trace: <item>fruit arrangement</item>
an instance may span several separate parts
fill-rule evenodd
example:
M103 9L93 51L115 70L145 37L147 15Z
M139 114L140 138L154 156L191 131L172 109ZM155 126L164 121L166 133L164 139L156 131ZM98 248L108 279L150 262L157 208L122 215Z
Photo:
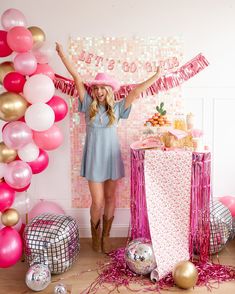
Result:
M147 119L147 120L144 125L147 126L152 126L156 127L169 126L171 125L171 123L167 118L166 114L166 110L164 110L164 104L165 103L161 102L159 107L158 105L156 108L157 111L151 118Z

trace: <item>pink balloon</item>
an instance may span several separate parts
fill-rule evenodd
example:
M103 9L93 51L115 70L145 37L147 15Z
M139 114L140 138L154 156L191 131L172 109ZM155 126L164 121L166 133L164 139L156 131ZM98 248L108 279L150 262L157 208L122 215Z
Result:
M15 197L15 193L14 189L10 187L7 183L3 182L1 182L0 185L0 211L2 212L8 208L10 208L14 201Z
M0 57L4 57L8 56L12 53L12 49L8 46L7 41L7 32L2 30L0 30Z
M11 8L7 10L2 14L1 21L2 25L5 30L9 30L14 27L17 26L19 26L26 27L27 25L26 19L22 12L16 9Z
M26 81L26 79L23 75L18 72L10 72L5 76L3 81L3 85L7 91L12 92L19 93L23 91L23 87Z
M8 33L7 36L7 42L9 46L13 51L20 52L26 52L32 49L33 43L33 38L31 33L27 28L20 26L16 26L12 28L11 28Z
M53 96L50 101L47 102L47 103L53 110L55 114L55 122L62 120L66 115L68 111L68 107L66 102L61 97L57 96Z
M40 200L40 202L35 205L30 211L28 215L28 219L30 220L35 217L41 214L46 213L64 214L65 214L64 210L56 203L49 201L44 200Z
M46 41L42 41L44 42L39 42L35 44L32 50L36 58L38 63L42 64L49 63L50 60L54 54L55 53L54 44L53 45Z
M19 121L14 121L9 123L4 127L2 135L3 140L7 147L14 149L19 149L21 148L32 141L32 135L33 135L32 131L26 124L26 123Z
M20 53L15 56L14 61L14 67L16 71L24 75L31 75L36 70L37 66L37 62L35 57L32 53L28 52L23 52L25 53Z
M227 195L227 196L220 197L218 200L228 208L231 213L232 217L234 217L235 215L235 196L231 196Z
M14 188L15 191L18 192L22 192L28 190L29 186L30 188L31 183L29 183L29 184L22 188L18 189Z
M46 169L49 163L49 157L46 151L42 149L39 149L39 155L37 159L33 161L29 162L27 162L28 164L31 168L33 174L37 174L40 173Z
M59 128L54 124L51 128L45 131L41 132L33 131L33 137L34 141L39 148L47 150L52 150L58 148L61 144L63 140L63 136Z
M33 74L33 75L38 74L42 74L46 75L53 80L54 80L55 75L53 69L47 64L37 64L37 66L36 70Z
M19 233L14 229L10 227L6 227L0 230L0 245L1 243L0 250L0 268L6 268L11 266L15 264L21 258L22 254L23 245L22 244L22 239Z
M14 189L21 189L25 187L30 183L32 176L32 171L30 167L27 163L24 162L19 160L15 160L15 161L10 162L7 167L4 177L5 180L8 185Z

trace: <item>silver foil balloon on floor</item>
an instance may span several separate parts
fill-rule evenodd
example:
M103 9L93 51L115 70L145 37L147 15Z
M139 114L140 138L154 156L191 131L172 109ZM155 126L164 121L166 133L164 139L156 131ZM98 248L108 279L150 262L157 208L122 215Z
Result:
M223 249L229 238L231 233L232 227L232 216L228 208L223 205L223 204L217 201L213 201L210 206L210 253L213 254L217 253Z
M133 240L126 246L125 253L125 260L130 270L137 274L145 275L150 273L150 272L157 267L156 263L151 241L145 238L139 238Z
M26 261L31 265L35 263L47 264L52 274L59 274L64 272L70 268L77 258L80 250L79 235L79 230L77 222L70 216L47 213L48 214L42 214L32 219L29 224L25 227L24 236L24 246Z
M31 266L30 267L28 271L27 270L25 281L27 285L31 290L36 291L41 291L43 290L50 284L51 280L51 274L49 269L46 265L42 264L35 264Z

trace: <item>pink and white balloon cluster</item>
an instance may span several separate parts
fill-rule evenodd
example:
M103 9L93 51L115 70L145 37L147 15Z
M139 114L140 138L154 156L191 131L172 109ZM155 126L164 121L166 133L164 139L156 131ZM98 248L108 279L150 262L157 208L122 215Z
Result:
M0 95L0 119L7 122L2 129L2 135L3 141L0 145L0 210L3 216L10 208L14 201L16 191L22 191L27 190L31 182L32 175L42 172L48 166L49 160L47 151L56 149L61 145L63 138L62 134L59 128L55 123L61 120L66 116L68 109L66 102L60 97L54 95L55 89L53 81L54 77L53 69L48 64L48 63L54 51L45 38L45 34L39 27L26 27L26 19L22 12L13 8L5 11L1 17L1 23L4 30L0 30L0 57L4 57L13 56L13 61L5 61L0 64L0 78L2 78L2 84L6 91ZM0 230L0 267L6 267L12 265L18 260L22 250L19 239L16 234L10 230L14 225L6 226L6 227ZM14 242L20 246L11 246ZM4 258L7 251L8 259Z

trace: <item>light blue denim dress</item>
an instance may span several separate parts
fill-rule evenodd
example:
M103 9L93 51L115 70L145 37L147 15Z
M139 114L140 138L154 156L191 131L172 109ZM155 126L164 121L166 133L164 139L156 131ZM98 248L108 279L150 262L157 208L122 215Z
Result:
M116 118L116 120L112 126L108 126L109 120L105 107L101 105L99 106L99 110L94 120L91 122L89 115L89 107L92 101L92 98L87 92L82 103L79 101L78 111L85 113L86 129L86 138L83 152L83 156L81 166L81 175L87 179L96 182L103 182L109 179L115 180L124 177L124 167L121 155L119 142L118 138L117 129L119 119L127 119L130 113L131 107L124 109L125 103L125 99L122 100L115 103L114 107L114 111Z

